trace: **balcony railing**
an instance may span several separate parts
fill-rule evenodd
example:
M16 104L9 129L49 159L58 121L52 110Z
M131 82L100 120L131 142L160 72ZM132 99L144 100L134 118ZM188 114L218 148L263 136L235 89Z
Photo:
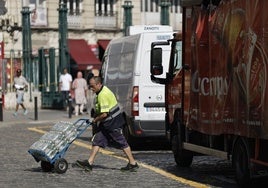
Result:
M118 15L117 12L110 11L108 12L96 12L95 15L95 28L100 29L116 29L118 27L117 20Z
M95 18L94 27L97 29L116 29L118 26L117 17L117 12L108 12L104 13L100 12L98 12L95 14ZM70 14L67 16L68 28L83 28L82 19L84 18L80 15L70 15Z
M80 15L68 15L67 18L68 28L82 28L82 16Z

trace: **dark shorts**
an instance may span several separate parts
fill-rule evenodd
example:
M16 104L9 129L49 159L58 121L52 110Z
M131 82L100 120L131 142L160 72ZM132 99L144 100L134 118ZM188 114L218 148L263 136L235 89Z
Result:
M61 94L62 98L64 107L68 106L69 96L69 91L61 91L62 96Z
M124 149L128 147L129 146L122 132L122 129L116 129L110 132L104 131L103 130L98 132L93 136L92 141L92 145L94 146L98 146L104 148L108 146L108 145L117 148Z

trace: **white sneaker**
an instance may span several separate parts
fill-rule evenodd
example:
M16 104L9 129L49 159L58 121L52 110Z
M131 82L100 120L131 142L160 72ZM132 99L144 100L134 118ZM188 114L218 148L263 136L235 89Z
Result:
M24 115L27 115L28 113L27 109L25 110L24 111Z
M16 111L15 113L14 111L13 116L17 117L18 115Z

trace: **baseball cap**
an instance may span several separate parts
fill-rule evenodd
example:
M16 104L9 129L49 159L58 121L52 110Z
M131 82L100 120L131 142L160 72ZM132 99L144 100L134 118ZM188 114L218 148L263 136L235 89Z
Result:
M21 69L17 69L16 73L17 71L17 73L21 73Z

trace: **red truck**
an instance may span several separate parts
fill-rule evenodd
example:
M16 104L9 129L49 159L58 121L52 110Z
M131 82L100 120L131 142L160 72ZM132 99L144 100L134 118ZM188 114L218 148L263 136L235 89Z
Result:
M266 8L268 4L268 0L180 0L183 11L183 21L182 32L174 34L174 38L165 42L152 43L151 56L151 78L154 82L165 85L166 134L171 144L177 166L190 166L194 155L203 154L216 156L232 161L238 184L242 186L249 184L253 178L264 176L268 175L268 84L267 80L268 46L268 12ZM163 74L161 51L161 46L171 44L171 49L169 69L164 78L159 76Z

